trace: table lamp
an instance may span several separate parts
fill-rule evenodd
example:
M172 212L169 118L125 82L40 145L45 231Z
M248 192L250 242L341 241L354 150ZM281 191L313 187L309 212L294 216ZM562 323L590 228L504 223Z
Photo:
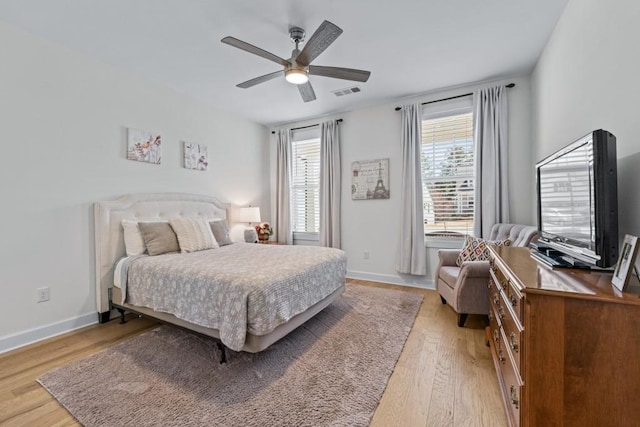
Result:
M239 209L238 222L244 222L249 223L249 227L244 230L244 238L245 242L252 243L257 242L257 234L255 229L252 223L260 223L260 207L244 207Z

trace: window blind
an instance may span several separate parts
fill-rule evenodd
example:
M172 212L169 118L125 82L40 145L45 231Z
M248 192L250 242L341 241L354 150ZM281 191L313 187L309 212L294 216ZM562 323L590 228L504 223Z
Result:
M470 111L422 121L422 147L421 158L425 232L435 232L450 231L469 234L473 231L474 193L474 160L473 117Z
M320 137L295 141L295 134L292 143L292 168L291 191L292 217L292 227L294 232L319 233L319 198L320 176Z

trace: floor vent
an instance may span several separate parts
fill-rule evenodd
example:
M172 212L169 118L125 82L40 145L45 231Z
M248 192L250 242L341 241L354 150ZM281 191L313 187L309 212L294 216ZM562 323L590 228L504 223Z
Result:
M341 89L333 91L332 92L334 95L339 97L342 96L360 92L361 91L360 87L354 86L355 87L344 88L346 89Z

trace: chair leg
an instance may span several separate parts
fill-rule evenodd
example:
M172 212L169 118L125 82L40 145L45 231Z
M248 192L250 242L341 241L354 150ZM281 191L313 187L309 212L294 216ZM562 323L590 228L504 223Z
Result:
M459 327L463 327L465 323L468 316L468 314L464 313L460 313L458 319L458 325Z
M442 304L447 304L447 302L445 298L441 296L440 296Z

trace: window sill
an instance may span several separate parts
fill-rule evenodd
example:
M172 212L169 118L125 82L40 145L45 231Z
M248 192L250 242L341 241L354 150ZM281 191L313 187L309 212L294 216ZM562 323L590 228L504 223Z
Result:
M430 236L425 236L425 248L451 249L457 249L461 248L464 242L464 236L454 237Z
M319 233L301 232L294 232L293 235L293 240L306 241L319 241Z

